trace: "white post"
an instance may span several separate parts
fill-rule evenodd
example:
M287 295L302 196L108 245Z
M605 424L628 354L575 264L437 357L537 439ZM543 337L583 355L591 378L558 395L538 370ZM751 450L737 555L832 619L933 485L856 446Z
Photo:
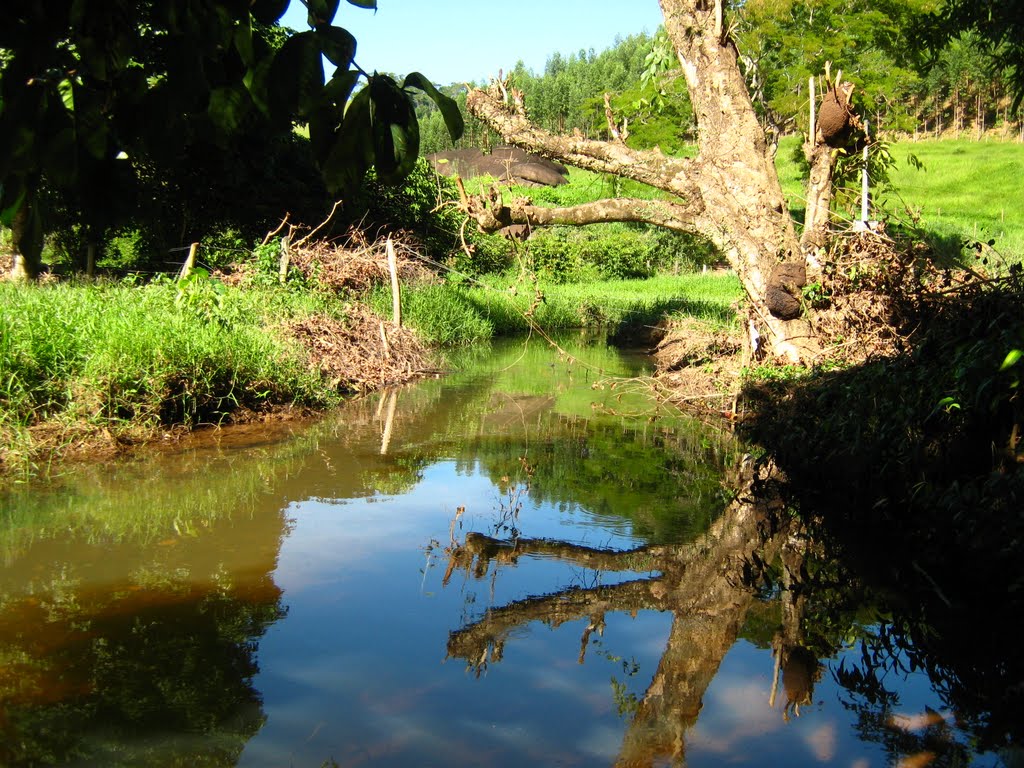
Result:
M868 162L868 149L869 135L868 122L866 119L864 123L865 133L865 145L863 150L862 193L861 220L866 228L869 220L869 187Z
M400 287L397 268L397 260L396 253L393 242L390 236L386 242L386 251L391 283L393 310L393 324L395 328L400 328L402 324L401 319L401 310Z
M816 141L816 127L815 123L816 119L816 104L815 77L812 75L809 79L809 90L810 112L808 144L813 147Z

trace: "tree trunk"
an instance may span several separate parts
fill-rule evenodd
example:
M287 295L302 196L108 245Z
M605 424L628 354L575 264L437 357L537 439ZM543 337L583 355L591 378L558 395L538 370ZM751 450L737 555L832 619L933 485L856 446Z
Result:
M35 280L38 276L40 266L39 262L40 250L37 241L41 240L41 234L34 231L39 225L38 219L34 211L30 199L26 199L15 214L12 223L13 262L10 274L12 281L19 282L27 282Z
M679 231L698 232L714 242L741 280L749 300L750 319L760 328L774 355L791 362L808 362L819 350L808 323L801 319L800 290L805 279L806 260L783 196L772 154L756 116L738 62L738 53L723 24L721 0L661 0L667 33L677 53L686 79L697 120L699 156L692 159L668 158L658 150L637 151L619 142L594 141L577 136L556 136L531 124L522 108L502 100L500 87L470 92L466 108L511 143L581 168L637 180L672 194L675 199L662 201L614 199L568 208L542 208L521 199L506 205L497 189L480 198L463 197L463 207L483 231L494 231L510 224L582 224L616 221L643 221Z

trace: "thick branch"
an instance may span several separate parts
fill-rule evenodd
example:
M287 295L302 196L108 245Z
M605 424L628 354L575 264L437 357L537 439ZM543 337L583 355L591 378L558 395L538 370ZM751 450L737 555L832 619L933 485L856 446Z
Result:
M632 611L642 609L664 610L667 605L664 598L665 590L660 585L660 578L629 581L611 586L604 586L591 589L568 589L554 595L527 598L490 611L479 622L450 633L447 648L448 656L464 658L475 666L485 664L489 649L493 661L500 660L504 642L512 630L531 621L540 621L554 628L565 622L613 610Z
M493 232L513 224L526 224L532 226L542 226L556 224L573 226L613 222L638 222L652 224L679 231L703 230L702 221L703 205L699 196L693 203L623 198L605 199L568 207L547 207L532 205L527 197L514 200L506 206L497 188L480 197L464 197L462 203L463 210L475 220L482 232Z
M588 547L557 540L534 538L522 538L511 541L502 540L476 532L469 532L464 544L452 550L450 556L463 566L474 558L488 561L515 562L520 556L538 554L570 561L579 566L602 571L624 571L661 570L662 562L669 549L663 547L641 547L629 550L620 550Z
M523 116L510 110L495 96L483 90L472 90L467 97L467 108L473 115L486 123L510 143L583 169L629 178L687 198L696 197L696 188L689 176L692 172L693 160L685 158L669 158L658 150L633 150L623 143L587 139L576 136L557 136L535 126Z

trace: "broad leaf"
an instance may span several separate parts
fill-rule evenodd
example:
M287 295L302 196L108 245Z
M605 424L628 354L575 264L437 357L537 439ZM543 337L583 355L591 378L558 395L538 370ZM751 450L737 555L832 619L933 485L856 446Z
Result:
M260 23L268 25L277 22L288 8L290 0L254 0L251 9L252 16Z
M289 38L275 56L269 74L268 88L270 105L274 118L307 116L315 106L324 82L324 73L319 41L314 31L307 31L296 34Z
M319 28L322 26L331 24L336 14L340 0L306 0L308 12L308 23L310 27Z
M251 102L245 90L236 86L215 88L211 93L208 108L208 114L221 139L226 139L237 133L250 107Z
M345 114L343 122L336 141L323 167L323 175L329 190L333 193L341 193L346 196L358 187L373 159L370 90L367 86L354 96Z
M377 10L377 5L376 0L346 0L351 4L361 8Z
M412 72L405 79L403 88L413 87L423 92L434 101L442 115L452 141L457 141L463 134L465 125L463 117L456 102L438 91L430 81L418 72Z
M309 132L311 145L315 157L321 162L328 156L333 146L343 119L349 97L359 78L359 72L355 70L344 70L338 69L322 90L319 104L309 118Z
M393 79L385 75L373 75L369 87L372 104L372 124L375 167L382 181L395 182L407 176L415 166L419 149L419 135L418 124L413 105L407 93L399 87Z
M241 19L234 33L234 45L246 67L250 67L254 64L255 58L253 43L251 20L247 15L245 18Z
M1017 349L1012 349L1006 356L999 370L1004 371L1012 367L1018 363L1024 355L1024 351Z
M348 69L355 55L357 42L355 38L346 30L337 26L325 25L317 28L316 33L323 54L332 64L341 69Z

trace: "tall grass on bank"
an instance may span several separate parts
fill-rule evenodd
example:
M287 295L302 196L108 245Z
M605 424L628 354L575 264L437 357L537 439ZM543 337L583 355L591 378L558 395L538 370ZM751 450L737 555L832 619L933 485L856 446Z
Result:
M21 286L0 282L0 464L18 462L30 445L28 430L45 422L55 431L75 435L81 428L105 429L117 436L133 428L218 421L238 408L258 408L269 403L323 404L331 397L307 366L299 351L269 329L286 316L308 314L316 297L278 292L242 291L221 286L214 292L183 293L179 285L163 284L138 287L112 283Z
M611 327L652 325L673 314L692 316L720 325L734 323L736 315L732 306L743 294L738 280L731 274L710 272L639 280L612 280L581 284L534 284L506 276L489 276L469 287L462 285L433 285L403 290L403 317L429 343L452 346L528 331L533 323L545 330L601 326ZM371 296L371 305L383 314L390 305L390 295L384 288Z

